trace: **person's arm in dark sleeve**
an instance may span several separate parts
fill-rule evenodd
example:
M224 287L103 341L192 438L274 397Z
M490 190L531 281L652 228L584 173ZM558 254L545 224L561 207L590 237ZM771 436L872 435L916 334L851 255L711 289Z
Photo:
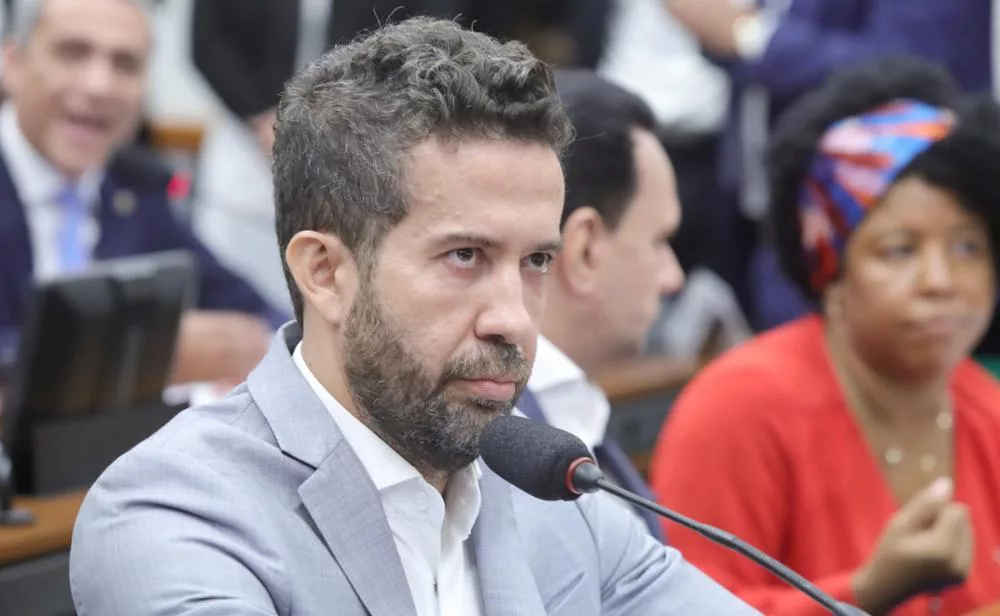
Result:
M795 1L789 11L779 18L768 13L733 6L731 0L663 0L675 16L698 36L708 52L725 61L735 81L742 85L761 84L775 97L794 97L819 85L838 69L888 55L905 54L944 64L949 62L949 45L941 25L951 19L956 8L950 3L931 0L885 0L874 3L864 28L854 32L833 30L806 18L795 10ZM709 10L709 3L719 10Z

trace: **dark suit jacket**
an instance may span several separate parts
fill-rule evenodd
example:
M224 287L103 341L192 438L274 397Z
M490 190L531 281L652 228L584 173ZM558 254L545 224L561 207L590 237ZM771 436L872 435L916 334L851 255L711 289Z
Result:
M906 53L939 63L950 69L962 85L973 90L986 90L991 84L991 3L983 0L909 0L905 2L894 0L793 0L763 57L759 61L742 65L732 72L740 83L753 82L762 84L778 99L793 98L820 84L836 69L887 54Z
M838 69L887 55L910 54L942 65L949 69L961 85L971 91L987 91L991 86L991 37L992 9L989 0L792 0L789 8L776 31L765 53L757 62L727 64L734 83L734 94L738 97L743 87L753 84L764 86L771 98L771 117L775 118L798 97L821 84ZM723 182L730 190L736 190L741 171L739 167L738 106L735 106L725 140L725 163L722 170ZM766 7L776 0L757 0L757 4Z
M139 150L127 150L118 155L110 165L100 191L100 202L97 214L101 235L93 257L99 260L178 249L190 250L197 259L199 270L198 306L203 309L229 309L260 316L266 319L276 328L289 318L269 306L250 286L219 263L214 257L174 215L166 192L170 177L152 154ZM23 205L8 171L6 162L0 155L0 330L18 328L21 324L34 269L30 237ZM134 208L116 208L114 203L125 196L134 202Z
M193 15L192 38L194 64L230 111L239 117L246 118L263 112L275 106L285 82L293 75L298 36L299 0L196 0ZM391 16L394 23L418 13L452 18L463 12L467 0L332 0L334 5L327 31L327 42L331 45L348 41L364 30L376 28Z

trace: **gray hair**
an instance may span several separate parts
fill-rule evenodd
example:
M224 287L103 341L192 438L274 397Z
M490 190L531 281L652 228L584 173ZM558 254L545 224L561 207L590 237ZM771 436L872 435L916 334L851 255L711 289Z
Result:
M12 24L8 27L9 37L13 42L20 46L24 46L29 42L35 31L41 18L45 3L49 0L18 0L14 3ZM134 5L144 13L148 22L151 26L154 13L155 0L118 0L124 2L128 2Z
M403 159L407 151L432 135L449 140L480 137L509 139L547 145L560 155L572 138L572 126L559 101L551 69L519 42L501 43L487 35L466 30L451 21L417 17L383 27L331 51L293 77L286 86L279 105L273 161L277 240L283 255L292 237L303 229L335 233L354 254L363 273L372 265L383 235L407 214L407 196L403 174ZM302 323L302 298L286 264L284 269L297 319Z

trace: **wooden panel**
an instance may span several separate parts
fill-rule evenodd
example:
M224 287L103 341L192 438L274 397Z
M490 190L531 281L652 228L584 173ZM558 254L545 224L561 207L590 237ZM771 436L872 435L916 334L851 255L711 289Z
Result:
M681 388L693 377L698 368L697 363L664 356L643 356L621 362L613 368L599 375L596 381L606 393L613 404Z
M15 506L31 511L36 518L33 524L22 526L0 527L0 566L53 553L68 550L76 517L83 500L85 493L81 491L55 497L41 498L20 498L15 501Z
M196 155L200 149L204 134L204 126L197 123L156 122L151 125L150 130L153 147L159 150L168 151L180 151Z

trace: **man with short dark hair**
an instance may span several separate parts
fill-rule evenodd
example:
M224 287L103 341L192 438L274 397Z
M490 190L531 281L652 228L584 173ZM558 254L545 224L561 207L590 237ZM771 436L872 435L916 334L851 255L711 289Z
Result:
M541 502L514 488L478 463L479 436L487 422L510 411L528 378L545 298L544 277L559 248L564 186L559 154L572 134L547 67L518 43L502 44L449 22L415 19L392 25L330 52L290 81L279 106L274 158L277 229L298 320L282 329L263 363L226 400L207 408L191 408L110 467L89 493L78 518L72 543L71 582L79 613L124 616L163 614L370 614L376 616L599 614L738 615L756 613L649 536L629 514L600 496L565 502Z
M524 414L576 434L591 448L604 471L628 489L656 500L625 453L605 434L611 407L606 395L590 379L619 360L639 353L659 309L661 296L677 291L685 278L669 243L680 222L680 208L672 166L654 131L656 126L651 109L638 97L588 70L567 70L556 74L558 92L578 135L565 155L566 197L561 222L564 247L545 282L548 295L532 376L516 407ZM637 508L653 537L664 539L657 516Z

